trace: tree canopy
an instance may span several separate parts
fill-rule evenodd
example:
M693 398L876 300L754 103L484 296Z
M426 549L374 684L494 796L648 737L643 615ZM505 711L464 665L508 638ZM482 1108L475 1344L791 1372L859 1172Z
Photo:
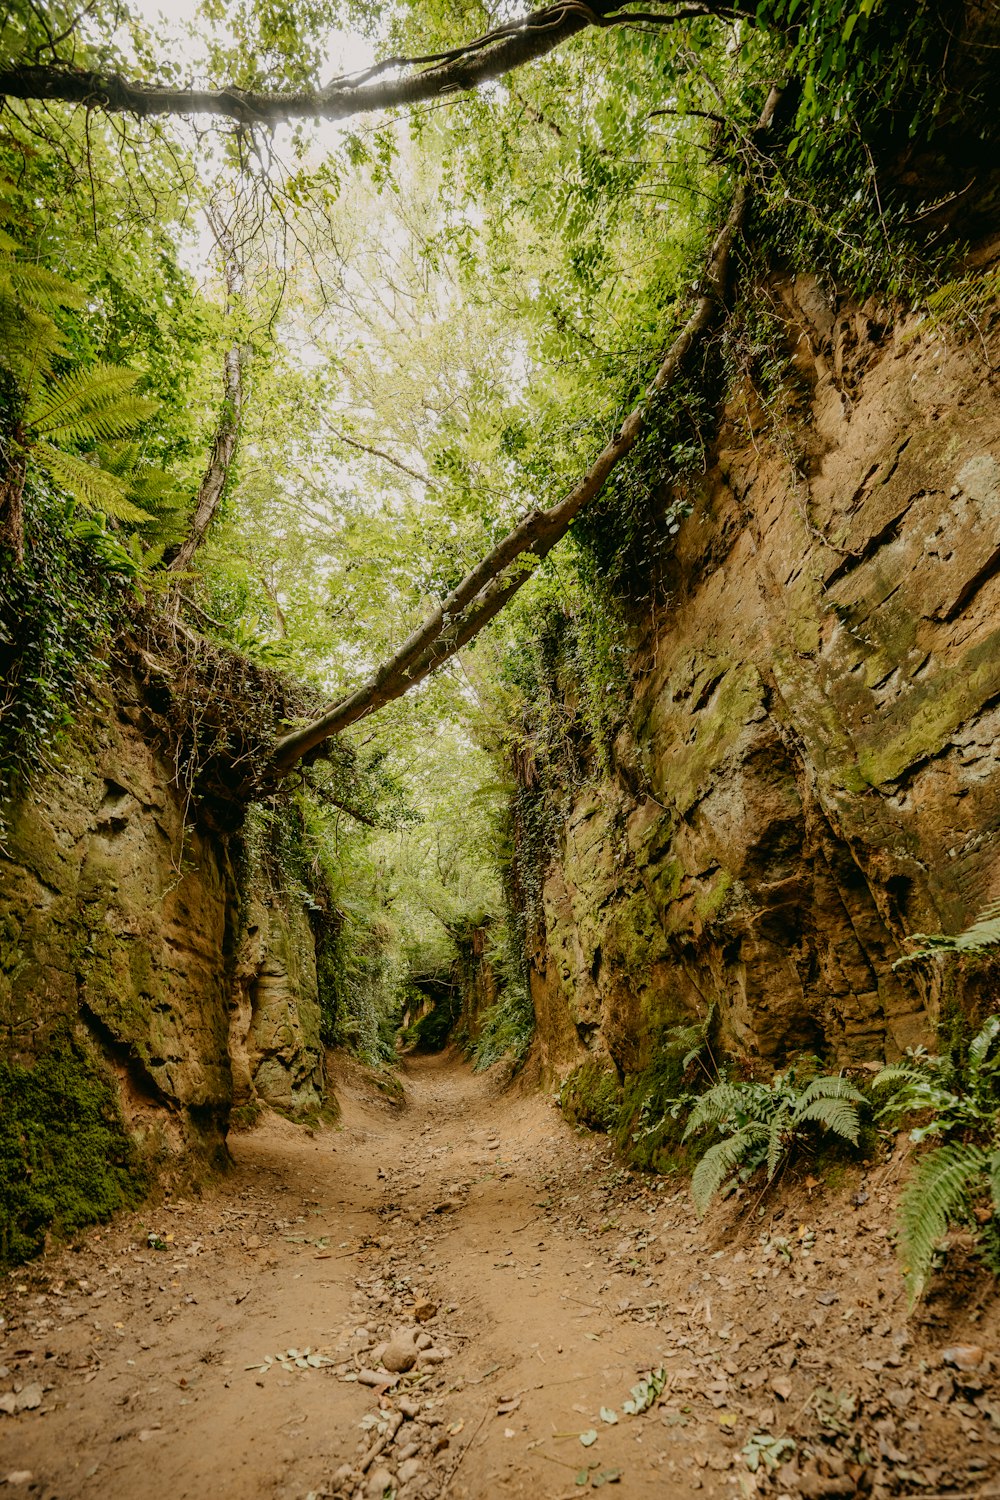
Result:
M4 534L0 645L7 697L2 776L23 775L66 712L72 674L93 667L108 640L175 641L189 655L235 652L274 693L235 728L185 699L191 753L229 764L233 798L268 801L280 781L348 822L368 860L378 823L406 825L401 782L423 742L472 764L474 739L494 748L498 786L528 739L536 756L562 733L552 677L569 656L593 754L613 743L628 620L650 603L682 517L697 506L719 412L729 393L752 388L771 421L782 419L782 352L769 279L801 270L887 302L918 298L962 239L956 221L994 144L989 20L958 0L762 0L757 4L554 5L504 16L476 3L374 5L364 0L306 0L294 6L205 0L173 27L144 5L98 0L84 7L13 0L0 23L0 497ZM472 791L442 770L449 796L416 798L457 829ZM928 166L962 139L963 180L942 187ZM371 910L380 906L384 871L368 881ZM138 630L136 609L161 622Z

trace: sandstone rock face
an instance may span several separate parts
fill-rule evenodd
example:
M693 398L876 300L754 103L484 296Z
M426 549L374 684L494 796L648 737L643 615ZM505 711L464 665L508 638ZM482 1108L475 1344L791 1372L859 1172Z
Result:
M842 1061L897 1056L909 1045L930 1040L940 997L930 972L892 969L910 932L957 931L1000 894L1000 752L1000 403L968 348L910 327L885 331L855 309L839 313L802 281L787 297L791 344L810 395L791 435L800 448L797 475L772 438L729 425L694 515L681 527L668 607L649 628L635 662L635 713L616 747L619 773L580 794L562 831L559 857L546 873L532 978L544 1060L551 1073L591 1050L607 1052L624 1074L646 1066L662 1028L718 1005L728 1042L777 1063L802 1048Z
M8 811L9 831L0 865L0 1020L20 1062L43 1054L55 1031L68 1025L89 1041L119 1075L126 1114L136 1126L155 1122L169 1145L220 1152L236 1087L237 1103L259 1098L293 1112L318 1104L322 1081L316 973L311 931L302 904L269 889L260 877L238 872L227 839L199 828L151 734L131 683L108 684L100 707L82 716L61 751L59 767L37 778L26 798Z
M268 885L256 871L237 960L231 1044L237 1104L258 1100L292 1114L317 1107L322 1103L323 1080L316 958L313 936L305 911Z

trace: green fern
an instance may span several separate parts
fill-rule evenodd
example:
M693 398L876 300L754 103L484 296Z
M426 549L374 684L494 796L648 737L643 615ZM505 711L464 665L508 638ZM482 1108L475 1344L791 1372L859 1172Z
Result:
M906 1277L911 1299L915 1302L921 1294L933 1264L934 1256L952 1222L971 1216L970 1192L974 1183L986 1175L991 1159L983 1147L955 1142L937 1147L920 1161L903 1195L900 1206L901 1244L906 1265Z
M740 1110L744 1096L738 1085L723 1081L711 1088L697 1100L693 1107L682 1138L684 1142L700 1130L710 1126L720 1127Z
M745 1126L734 1134L710 1147L699 1160L692 1175L691 1192L696 1207L702 1215L706 1210L712 1198L723 1186L729 1177L746 1158L757 1151L767 1139L768 1133L765 1127L755 1122Z
M995 1149L989 1156L987 1164L991 1196L995 1215L1000 1217L1000 1149Z
M968 1053L968 1065L971 1070L980 1071L986 1062L988 1054L994 1042L1000 1034L1000 1017L994 1015L989 1018L976 1036L969 1044Z
M5 232L0 239L0 366L12 376L16 388L0 480L4 506L3 528L19 557L21 548L21 506L29 462L37 465L86 508L134 525L151 521L136 480L116 465L106 466L99 445L109 445L127 437L156 411L158 404L135 394L138 372L107 363L97 363L56 375L54 361L68 352L53 315L64 309L79 309L86 301L80 289L54 272L21 259L17 243Z
M66 491L90 510L103 512L116 520L133 523L148 521L151 517L128 499L124 482L77 455L58 448L46 441L38 441L33 445L32 454L39 467L43 469Z
M769 1126L766 1162L766 1174L768 1182L773 1180L789 1147L792 1115L788 1105L783 1105L773 1119Z
M922 959L944 953L975 953L984 951L1000 943L1000 900L989 904L979 915L974 923L957 934L912 934L908 941L919 946L892 965L898 968Z
M20 247L9 235L3 234L0 244L0 365L9 370L22 390L41 378L51 375L55 356L65 353L65 341L52 315L62 310L78 309L84 305L83 293L69 281L55 273L19 258Z
M993 1015L963 1049L960 1039L943 1056L931 1056L922 1051L886 1068L873 1080L874 1091L892 1091L877 1117L897 1121L910 1114L924 1114L925 1120L909 1132L915 1144L935 1135L941 1142L917 1164L900 1204L901 1244L907 1266L907 1282L913 1301L922 1294L936 1255L950 1223L965 1223L977 1230L981 1255L994 1270L1000 1225L1000 1026L1000 1016ZM989 1193L993 1211L978 1209L975 1198Z
M860 1123L856 1104L846 1099L819 1097L796 1109L793 1119L796 1126L811 1122L857 1147L859 1137Z
M723 1139L710 1146L699 1161L692 1178L692 1195L701 1213L737 1165L748 1174L763 1165L768 1183L774 1180L780 1168L810 1129L820 1129L857 1146L860 1129L859 1107L866 1102L859 1090L842 1076L821 1075L800 1086L793 1070L776 1075L770 1084L721 1080L694 1103L683 1138L711 1129L722 1133Z
M126 436L156 411L157 403L134 396L132 391L139 378L137 372L106 363L96 363L50 381L29 396L24 421L35 433L52 441L77 444L111 440Z

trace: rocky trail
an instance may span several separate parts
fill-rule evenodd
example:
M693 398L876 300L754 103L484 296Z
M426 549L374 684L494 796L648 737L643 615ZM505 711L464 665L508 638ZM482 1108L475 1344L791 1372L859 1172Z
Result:
M235 1169L201 1198L169 1200L19 1270L0 1282L0 1489L47 1499L308 1500L312 1497L567 1497L610 1485L623 1496L1000 1495L1000 1400L996 1385L998 1313L987 1284L972 1268L909 1319L889 1226L901 1159L843 1176L835 1192L808 1180L782 1197L700 1221L670 1181L622 1172L602 1139L573 1133L543 1094L507 1090L448 1055L405 1064L405 1105L382 1098L359 1068L340 1072L336 1088L344 1110L338 1126L310 1132L275 1117L232 1141Z

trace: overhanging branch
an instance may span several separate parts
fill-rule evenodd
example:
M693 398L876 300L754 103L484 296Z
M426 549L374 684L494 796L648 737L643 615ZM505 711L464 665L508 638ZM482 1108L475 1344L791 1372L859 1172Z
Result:
M0 70L0 95L8 99L57 101L137 116L202 114L231 119L247 127L305 118L342 120L361 113L417 104L476 88L553 51L576 34L591 28L625 25L669 25L704 16L730 20L753 14L753 8L714 0L677 0L662 7L635 9L601 0L563 0L496 28L452 50L411 58L391 57L360 74L338 77L317 91L265 92L232 88L187 88L139 81L117 74L77 68L67 63L11 65Z

